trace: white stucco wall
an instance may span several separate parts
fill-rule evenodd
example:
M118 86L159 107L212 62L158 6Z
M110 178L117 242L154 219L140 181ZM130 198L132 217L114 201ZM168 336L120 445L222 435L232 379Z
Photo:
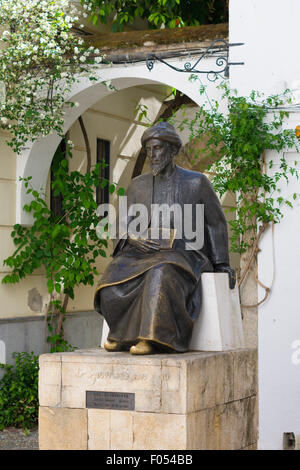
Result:
M268 300L259 307L258 316L259 398L259 449L282 449L283 432L293 432L300 435L300 363L299 359L300 339L299 290L300 278L298 263L300 256L299 232L300 228L300 205L297 201L294 209L285 208L283 221L274 227L274 234L271 229L263 236L258 263L258 276L264 284L273 287ZM300 78L300 63L297 57L297 49L299 34L300 0L246 0L230 0L230 42L245 42L244 46L231 48L231 61L245 62L244 66L231 67L230 74L231 85L238 90L240 94L247 94L252 90L258 90L267 93L281 94L286 88L294 88L296 83ZM300 180L293 179L288 186L283 184L282 195L291 195L295 192L300 194ZM293 128L300 123L300 112L294 110L285 126ZM293 162L300 159L300 154L289 152L285 157ZM272 155L273 162L278 165L280 155ZM259 292L260 298L264 297L264 292ZM269 151L266 158L272 158Z

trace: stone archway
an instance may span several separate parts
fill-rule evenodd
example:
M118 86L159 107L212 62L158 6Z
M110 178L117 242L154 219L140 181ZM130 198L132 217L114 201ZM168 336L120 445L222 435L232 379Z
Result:
M178 73L162 64L158 63L150 73L144 62L136 65L124 66L105 66L99 69L99 78L106 81L110 80L117 90L122 90L130 87L147 84L164 84L175 88L185 94L198 105L207 105L205 95L199 93L199 85L189 80L189 74ZM54 133L28 146L18 158L17 165L16 222L23 224L31 224L31 216L22 210L23 206L29 201L30 196L26 194L26 189L23 182L18 179L31 176L33 186L38 189L46 187L47 178L53 155L60 141L60 137ZM73 89L68 99L78 103L77 107L70 108L66 114L64 127L65 133L78 118L91 106L103 98L114 92L106 87L101 83L92 83L84 77ZM221 93L212 82L203 80L210 98L217 100L221 98ZM174 63L178 63L180 59L177 59ZM226 105L224 102L224 110Z

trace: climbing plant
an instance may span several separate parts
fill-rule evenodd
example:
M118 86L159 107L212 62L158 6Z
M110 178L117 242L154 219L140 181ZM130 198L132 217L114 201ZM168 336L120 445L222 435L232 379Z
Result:
M121 31L126 25L131 24L138 18L146 21L147 25L151 28L157 28L164 27L171 28L203 24L220 23L228 21L228 0L81 0L81 4L87 10L86 17L90 16L91 21L96 25L98 23L107 23L111 20L113 31Z
M98 164L90 171L84 174L77 171L69 171L69 160L73 157L70 148L60 159L60 163L57 167L52 185L55 196L62 195L62 215L58 216L49 208L45 200L44 190L38 191L31 187L31 177L24 179L24 184L32 198L31 202L25 205L23 209L32 215L33 221L31 226L15 225L11 234L16 248L15 252L4 260L4 264L10 268L11 272L2 279L2 283L15 284L41 267L45 273L45 280L50 298L45 316L45 333L49 329L47 340L51 347L51 351L68 350L70 346L63 337L63 323L69 298L74 299L74 289L81 285L94 285L94 277L98 274L96 263L98 257L106 257L107 240L99 237L97 230L99 219L97 212L97 204L94 198L96 189L99 184L103 187L108 185L110 194L115 191L116 185L103 178L100 182L99 176L102 164ZM117 194L123 194L122 188L117 188Z
M292 101L292 96L288 89L282 96L266 96L254 90L249 96L239 96L235 90L231 90L228 85L223 83L220 87L223 91L222 99L227 101L227 114L220 111L218 102L207 99L206 106L197 111L192 121L186 118L177 123L181 129L189 128L191 140L205 141L205 145L192 155L193 164L199 159L210 162L206 169L212 173L212 183L216 191L221 197L228 191L233 194L237 206L229 209L235 213L235 217L229 221L231 232L231 251L241 254L248 252L248 261L243 271L239 273L239 286L244 280L247 273L255 261L259 248L259 241L263 233L274 224L278 224L282 219L284 206L292 207L297 194L293 193L288 198L281 195L282 182L288 183L291 177L299 177L296 160L293 165L287 161L284 151L292 148L298 150L298 138L294 129L285 129L282 124L289 114L288 109ZM272 159L266 160L266 150L272 150L279 158L279 165L274 168ZM195 82L199 81L199 76L191 75L190 79ZM205 94L206 90L200 81L200 93ZM267 296L269 290L264 285ZM176 115L171 118L176 121Z
M99 50L92 47L85 47L83 39L74 34L74 26L80 21L80 15L78 10L70 0L57 0L53 1L43 0L0 0L0 26L2 31L0 38L0 128L8 130L12 137L6 141L16 153L20 152L28 142L33 141L40 137L55 132L63 136L64 115L68 107L78 106L76 102L69 101L68 96L72 87L81 77L85 76L92 81L101 80L95 72L102 58Z

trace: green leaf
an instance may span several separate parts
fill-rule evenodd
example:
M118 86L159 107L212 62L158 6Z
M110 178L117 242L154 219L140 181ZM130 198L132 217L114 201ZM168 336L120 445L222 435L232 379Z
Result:
M47 286L49 294L50 293L52 293L54 289L54 284L52 280L50 278L47 282Z
M60 293L61 291L61 284L59 283L55 283L55 289L57 293Z
M96 26L98 21L98 16L95 14L94 13L91 17L92 22L94 26Z
M116 188L117 187L113 184L110 184L109 187L109 193L112 194L113 194Z
M101 189L103 189L108 185L108 181L107 180L103 180L100 185Z
M61 230L61 227L58 223L57 226L56 224L52 230L51 236L52 238L53 239L57 237Z
M126 192L125 188L120 187L119 189L118 187L117 194L119 196L123 196L127 193Z

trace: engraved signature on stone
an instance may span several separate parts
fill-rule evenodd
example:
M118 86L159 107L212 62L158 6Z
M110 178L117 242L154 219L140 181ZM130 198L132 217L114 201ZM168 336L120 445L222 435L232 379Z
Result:
M79 369L75 375L79 378L83 378L91 384L94 385L101 381L106 380L104 379L116 380L131 381L129 382L136 381L146 381L148 377L146 374L138 374L130 373L126 371L122 372L109 371L105 372L87 372Z

